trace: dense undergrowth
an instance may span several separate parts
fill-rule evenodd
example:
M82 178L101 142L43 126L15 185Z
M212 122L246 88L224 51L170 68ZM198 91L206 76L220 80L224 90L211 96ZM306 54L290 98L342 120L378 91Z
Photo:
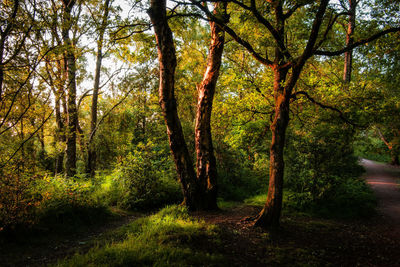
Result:
M19 176L10 172L2 171L2 176L13 182L7 183L7 179L2 180L0 199L0 223L2 232L38 227L54 231L62 229L75 229L100 222L110 216L110 208L115 207L122 210L153 211L166 205L179 203L182 198L179 184L176 180L174 167L167 150L149 141L145 144L141 143L111 171L100 173L91 179L83 175L68 179L62 176L53 176L45 172L33 176L28 173ZM306 136L292 132L287 154L287 161L284 205L286 212L304 212L318 216L348 218L373 215L376 202L372 192L362 179L357 178L362 174L362 168L358 166L349 142L334 142L342 137L338 132L319 134L319 131L327 131L322 126L312 132L314 136ZM256 157L253 163L247 159L243 151L225 147L216 151L220 161L219 168L219 196L221 200L263 204L267 190L265 179L266 165L259 164ZM337 136L329 141L326 136ZM261 160L266 161L265 157Z

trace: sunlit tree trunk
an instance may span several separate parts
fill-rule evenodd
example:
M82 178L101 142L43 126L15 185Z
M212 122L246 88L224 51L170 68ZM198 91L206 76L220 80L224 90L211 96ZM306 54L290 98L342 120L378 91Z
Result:
M66 49L66 53L67 81L67 102L68 122L66 134L67 139L66 158L66 164L65 168L67 177L73 177L76 173L76 137L77 123L78 117L76 103L76 67L75 60L74 45L72 41L69 36L69 31L71 27L72 23L71 11L76 1L68 0L62 0L64 5L63 8L63 14L62 37L64 45Z
M178 116L175 96L174 91L176 60L176 56L172 33L167 21L166 12L166 0L151 0L148 12L154 28L158 51L158 57L160 68L159 102L167 128L167 132L169 139L169 143L177 171L179 181L181 185L184 198L183 204L192 210L196 210L199 202L198 190L196 182L196 178L191 157L188 150L184 137L180 120Z
M348 0L349 2L349 7L348 26L346 34L346 46L349 46L353 44L353 37L355 25L356 11L357 0ZM343 79L345 83L349 83L351 81L352 67L353 51L351 50L344 53L344 70Z
M269 184L268 189L267 200L255 223L256 226L260 226L268 228L274 228L278 226L281 214L283 194L284 166L284 151L286 131L289 121L291 88L288 93L282 85L285 82L288 70L277 67L274 70L274 90L275 112L274 118L271 127L272 136L270 150Z
M292 92L300 76L302 70L308 58L312 56L313 51L323 19L327 5L329 1L326 0L321 2L313 24L308 42L301 57L295 61L287 62L287 56L285 51L276 46L274 61L271 66L274 74L274 119L270 126L272 135L270 150L269 182L267 198L264 208L256 218L254 225L266 228L278 228L281 215L283 194L284 172L284 152L286 132L289 123L290 107L290 101L293 96ZM282 1L274 1L276 28L277 41L283 43L285 39L285 17L282 10ZM290 69L290 75L288 75Z
M204 209L217 209L217 173L216 160L213 149L211 128L210 124L211 120L213 99L218 78L221 64L224 45L224 31L214 22L210 22L211 32L211 42L209 51L207 67L201 84L198 88L198 97L196 117L195 136L195 142L197 158L197 178L203 192L204 196L202 199ZM218 13L218 8L223 5L220 3L216 3L215 6L214 13Z

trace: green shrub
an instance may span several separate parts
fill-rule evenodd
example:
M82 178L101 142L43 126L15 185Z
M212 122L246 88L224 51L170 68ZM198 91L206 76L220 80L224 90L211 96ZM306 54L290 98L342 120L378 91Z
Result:
M262 168L255 168L242 151L220 144L217 147L216 152L218 172L218 196L225 200L231 200L240 201L252 196L266 191L266 176L267 172L264 168L268 167L268 162L263 158L258 157L254 160L260 165L259 162L263 161Z
M34 211L36 207L40 204L40 199L31 189L31 185L34 180L41 177L27 174L23 174L10 171L4 169L0 171L0 232L4 230L11 229L19 225L29 225L33 224L35 220Z
M97 198L95 193L100 186L85 178L73 177L75 178L67 178L60 176L53 177L45 176L42 180L37 180L32 186L33 190L40 195L41 202L35 210L35 216L39 224L46 225L46 227L65 228L73 229L82 225L90 225L107 218L110 214L108 207Z
M377 202L375 196L370 188L363 179L347 179L339 183L326 194L316 204L314 208L314 212L325 217L337 217L341 218L362 217L367 217L374 214Z
M353 177L360 177L364 169L358 163L358 159L353 152L354 131L347 126L319 120L317 124L307 127L307 131L292 129L288 130L288 145L286 151L285 189L285 207L291 210L305 211L319 214L324 216L345 217L364 216L372 213L374 208L374 196L363 180Z
M175 177L175 172L173 168L173 164L170 159L162 149L151 142L145 144L140 143L135 150L126 157L120 165L118 175L112 186L114 191L120 190L116 188L123 188L124 199L120 201L119 205L125 208L134 209L152 209L160 207L167 204L176 203L182 200L182 195Z
M19 176L15 175L2 176L0 191L0 218L1 228L10 229L26 229L37 226L51 230L54 228L69 230L74 230L78 227L93 224L107 218L110 214L108 208L97 195L100 190L101 185L92 182L83 178L76 177L72 178L66 178L62 176L53 177L45 174L33 176L28 174Z

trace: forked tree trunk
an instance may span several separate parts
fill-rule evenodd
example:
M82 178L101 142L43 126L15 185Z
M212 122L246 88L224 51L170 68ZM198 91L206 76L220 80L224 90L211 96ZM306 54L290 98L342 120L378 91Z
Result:
M198 95L195 132L195 140L197 160L196 166L197 168L197 179L204 195L202 199L202 209L210 210L217 209L217 173L216 160L213 149L211 128L210 124L211 120L213 99L221 65L225 37L224 32L215 22L210 22L211 32L211 41L206 70L202 82L198 88ZM219 8L222 7L222 3L216 3L214 13L217 13Z
M176 100L174 95L175 69L177 64L172 32L168 24L166 14L166 0L151 0L148 12L153 25L157 44L160 69L159 102L167 128L167 132L169 139L170 148L173 156L178 176L182 189L184 199L182 204L186 205L190 210L196 210L200 199L196 182L196 178L191 157L188 150L184 137L181 124L178 116Z
M355 0L349 0L349 16L348 27L346 35L346 46L349 46L353 44L353 37L355 25L356 9L357 1ZM352 69L352 65L353 51L351 50L346 52L345 51L344 60L344 70L343 79L345 83L349 83L351 80Z
M217 180L216 160L213 151L210 122L212 109L213 98L215 91L216 83L218 78L224 44L224 33L220 27L215 23L211 22L211 42L207 68L201 84L198 89L199 93L196 117L195 137L197 158L197 176L194 170L192 161L185 142L180 121L177 112L177 108L174 93L174 75L176 64L176 57L172 34L167 21L166 12L166 0L151 0L150 7L148 12L154 27L158 50L158 56L160 67L160 73L159 100L162 111L167 127L167 132L169 137L170 147L174 158L179 180L181 184L184 197L183 203L191 210L208 210L217 209ZM226 4L221 4L215 3L215 12L219 12L219 5L223 5L225 10Z
M71 12L75 1L69 0L63 0L63 15L62 36L64 44L66 48L66 54L67 76L68 74L67 83L67 100L68 122L66 133L67 142L66 155L66 164L65 168L67 177L73 177L76 173L76 135L78 116L77 112L76 99L76 70L75 57L73 43L69 36L69 31L71 27L72 23Z

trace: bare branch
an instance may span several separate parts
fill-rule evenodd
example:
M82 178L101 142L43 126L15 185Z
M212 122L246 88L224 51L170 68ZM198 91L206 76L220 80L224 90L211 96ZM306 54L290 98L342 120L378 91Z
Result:
M295 100L296 100L298 95L302 95L304 96L313 103L320 107L324 109L328 109L336 112L339 114L339 118L341 119L348 124L353 126L356 127L363 128L366 126L364 125L359 125L351 121L345 117L342 111L337 108L321 103L317 101L308 94L307 92L303 91L299 91L291 95L291 97Z
M329 51L315 50L314 55L332 56L336 56L340 55L357 47L368 43L373 41L381 37L390 33L400 32L400 27L393 27L395 28L391 28L384 30L369 37L355 42L351 45L336 51Z

